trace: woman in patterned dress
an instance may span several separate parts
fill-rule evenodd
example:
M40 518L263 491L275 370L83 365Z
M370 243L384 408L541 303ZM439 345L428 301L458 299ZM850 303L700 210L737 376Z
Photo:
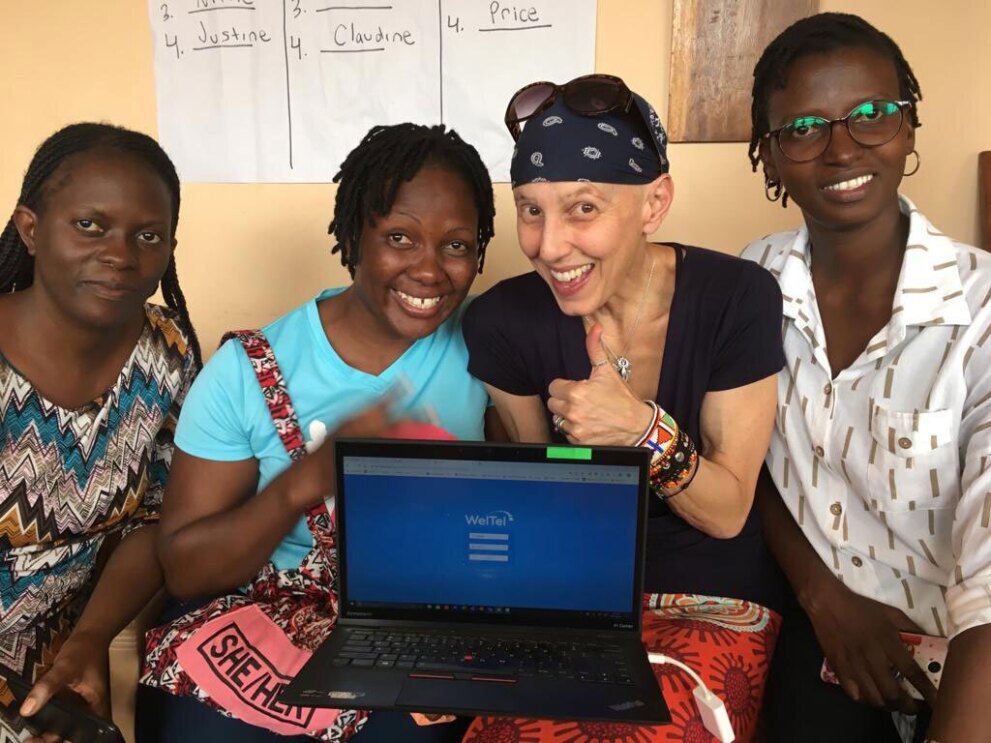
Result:
M59 130L41 145L30 164L12 217L0 237L0 639L0 673L15 673L36 684L19 712L28 719L55 693L68 687L98 714L109 718L108 647L114 636L136 615L163 583L155 551L155 524L172 453L172 436L182 400L200 364L199 349L177 279L174 257L179 206L179 183L175 168L162 148L147 135L104 124L80 123ZM17 722L0 723L0 738L23 735ZM160 286L168 308L145 303Z

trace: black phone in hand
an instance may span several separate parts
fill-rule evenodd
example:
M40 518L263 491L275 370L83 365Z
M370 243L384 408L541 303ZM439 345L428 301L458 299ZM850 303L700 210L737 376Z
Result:
M19 715L18 710L33 686L21 676L1 667L0 676L5 681L15 700L7 710L6 714L35 735L54 733L73 743L125 743L122 733L113 723L98 716L89 709L82 698L71 692L58 694L32 716L26 718Z

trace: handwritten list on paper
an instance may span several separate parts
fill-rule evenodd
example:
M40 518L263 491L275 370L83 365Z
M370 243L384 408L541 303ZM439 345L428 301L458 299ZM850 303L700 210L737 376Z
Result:
M502 121L509 97L522 86L540 79L561 82L594 71L596 0L533 0L519 4L493 0L372 0L148 0L154 48L160 141L174 159L183 180L210 182L329 182L345 157L373 125L407 122L426 124L445 123L478 148L495 181L507 181L513 143Z

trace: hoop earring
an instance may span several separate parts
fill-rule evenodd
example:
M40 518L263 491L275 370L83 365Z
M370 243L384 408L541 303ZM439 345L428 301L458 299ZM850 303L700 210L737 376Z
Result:
M916 162L914 167L910 172L903 173L903 177L909 177L917 173L921 165L921 159L917 150L913 149L909 154L911 155L914 154L916 158Z
M765 174L765 198L771 202L776 202L781 198L782 194L781 184L779 182L772 180L769 176Z

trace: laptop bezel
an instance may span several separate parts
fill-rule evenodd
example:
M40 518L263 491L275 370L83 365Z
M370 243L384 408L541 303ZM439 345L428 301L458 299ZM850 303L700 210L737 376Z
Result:
M343 624L354 622L384 626L419 624L434 626L482 625L503 630L551 631L563 629L569 631L640 633L642 620L642 598L649 491L648 481L650 456L645 449L626 447L576 447L542 444L514 444L456 441L430 441L342 438L333 442L337 483L335 499L336 537L338 556L339 617ZM503 614L469 611L370 607L352 608L348 593L346 529L346 498L344 457L368 456L388 458L453 459L517 462L547 462L592 466L604 464L636 467L638 472L637 522L634 543L634 578L632 582L629 609L622 617L608 616L597 617L578 610L533 610Z

